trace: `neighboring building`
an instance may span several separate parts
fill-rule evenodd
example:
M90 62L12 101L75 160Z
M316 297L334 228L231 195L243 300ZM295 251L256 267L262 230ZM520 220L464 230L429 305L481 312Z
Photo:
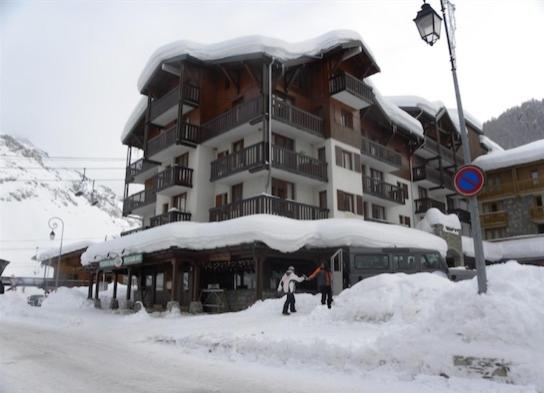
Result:
M81 256L93 242L83 241L64 245L60 258L59 285L68 287L86 285L91 277L91 274L81 265ZM53 273L47 275L53 279L49 279L48 282L55 282L57 275L57 269L59 269L59 248L52 248L39 253L36 258L44 268L53 268Z
M489 240L544 233L544 139L508 150L494 152L482 157L475 161L486 173L486 181L485 188L479 196L481 221L484 237Z

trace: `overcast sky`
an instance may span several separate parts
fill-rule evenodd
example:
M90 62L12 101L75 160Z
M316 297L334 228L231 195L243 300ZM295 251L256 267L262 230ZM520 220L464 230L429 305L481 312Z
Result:
M126 156L119 137L128 117L139 98L136 83L143 66L157 47L175 40L186 39L208 43L250 34L263 34L291 41L305 40L333 29L350 29L358 31L374 54L382 73L372 78L384 95L416 94L431 100L440 99L450 106L455 103L445 38L432 48L422 42L412 21L421 4L420 0L306 1L91 1L30 1L14 2L0 0L1 57L0 68L0 132L24 136L52 155L105 156ZM458 0L456 16L459 78L465 109L483 121L527 100L544 97L544 0ZM439 0L428 0L438 12Z

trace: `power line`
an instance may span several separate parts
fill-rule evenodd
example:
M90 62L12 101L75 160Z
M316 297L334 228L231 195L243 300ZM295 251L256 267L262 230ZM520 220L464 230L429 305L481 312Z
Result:
M82 182L81 178L75 179L14 179L4 178L3 181L6 182L33 182L31 181L40 182ZM94 178L91 180L95 180L97 182L116 181L114 182L121 181L125 181L125 179L106 179Z
M40 157L41 159L46 160L85 160L92 161L96 160L109 161L126 161L126 158L112 157L96 157L86 156L88 157L82 156L48 156L46 157ZM5 157L17 159L32 159L33 157L22 156L20 155L1 154L0 157Z
M126 167L32 167L19 166L15 167L0 167L0 169L11 169L16 170L20 169L31 170L41 170L54 169L58 169L71 170L69 169L78 170L76 169L87 170L126 170Z

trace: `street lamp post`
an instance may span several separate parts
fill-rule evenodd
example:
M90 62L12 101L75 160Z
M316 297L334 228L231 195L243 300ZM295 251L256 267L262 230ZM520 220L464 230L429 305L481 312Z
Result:
M464 160L466 165L471 163L471 159L467 132L457 76L456 65L455 47L452 38L454 31L450 31L449 21L448 17L451 10L445 6L450 4L448 0L440 0L442 13L444 22L450 57L451 68L456 98ZM476 196L468 197L471 220L471 228L474 246L475 259L477 272L478 290L479 294L487 292L487 283L485 262L478 204ZM431 46L440 38L440 29L442 18L424 0L424 4L414 20L422 39Z
M63 242L64 228L64 221L59 217L54 216L49 219L48 224L51 229L50 235L50 239L53 240L55 239L55 234L54 230L58 227L59 221L61 224L61 238L59 252L56 272L55 277L55 288L58 289L59 279L60 267L62 251Z

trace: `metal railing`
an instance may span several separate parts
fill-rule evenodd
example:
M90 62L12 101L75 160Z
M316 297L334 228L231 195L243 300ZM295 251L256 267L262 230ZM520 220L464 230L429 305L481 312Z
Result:
M400 154L376 142L370 140L362 136L361 143L361 152L363 155L371 157L388 164L400 168L402 165L402 158Z
M453 180L451 173L443 169L442 171L432 168L426 165L412 168L412 177L414 182L423 180L427 180L438 185L443 186L449 189L454 189Z
M177 165L175 165L164 170L156 175L156 187L157 193L165 189L173 186L177 186L192 187L193 169Z
M142 207L156 202L156 192L155 188L149 188L129 196L123 201L123 214L125 215L130 214L134 210Z
M353 76L346 73L343 73L338 75L332 76L329 80L329 90L331 95L333 95L344 90L361 99L365 101L369 104L372 104L374 101L374 94L372 88L361 80L358 79Z
M265 165L264 143L262 142L242 149L242 150L215 160L211 164L211 181L213 181L240 172Z
M133 229L121 232L120 235L121 237L133 234L144 230L148 228L149 227L138 227Z
M272 163L273 167L309 177L322 181L327 181L327 163L318 159L311 157L278 146L272 145Z
M150 227L154 227L159 226L170 223L184 221L191 221L191 213L179 211L169 211L169 212L151 217L150 220Z
M176 124L155 137L150 139L147 144L147 152L148 156L152 156L171 146L179 144L184 144L193 146L198 144L200 142L201 130L199 126L187 123L182 123L179 132Z
M415 213L419 214L420 213L424 213L431 208L436 208L440 210L441 212L445 213L446 211L446 207L445 203L426 197L428 198L423 198L417 199L413 202L415 202Z
M296 107L286 102L281 100L277 97L273 95L272 102L272 118L279 121L297 128L319 137L324 137L323 130L323 119L320 117Z
M281 216L304 220L312 220L328 218L328 210L313 206L268 195L260 195L218 207L210 209L210 221L220 221L256 214L268 214Z
M377 179L367 176L362 176L363 192L387 200L404 205L406 196L404 194L403 189L399 187L381 180Z
M173 106L179 104L179 85L165 94L161 97L151 102L150 118L152 120L159 116L165 112ZM183 101L193 106L198 106L199 100L199 87L191 84L186 83L183 87Z
M133 181L134 177L142 173L159 165L158 163L144 158L142 158L130 164L126 169L126 177L127 181Z

